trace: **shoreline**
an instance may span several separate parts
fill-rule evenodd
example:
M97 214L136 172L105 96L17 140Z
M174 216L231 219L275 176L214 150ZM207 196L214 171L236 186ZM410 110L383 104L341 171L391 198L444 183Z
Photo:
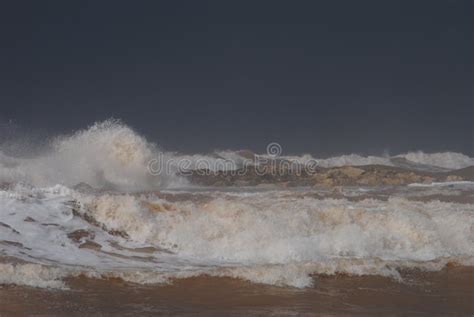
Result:
M77 314L152 315L156 314L173 315L197 315L216 316L224 314L237 315L272 315L276 316L325 314L332 315L353 315L376 316L381 314L402 315L445 315L468 316L474 313L472 298L474 294L474 267L456 266L448 266L440 272L428 272L416 270L403 271L403 282L380 276L356 276L344 275L326 276L322 275L314 276L315 286L303 289L255 284L236 279L203 276L173 281L171 285L145 286L127 283L117 279L99 280L82 277L66 279L70 290L41 289L18 286L0 286L0 314L11 315L51 314L62 316L73 312Z

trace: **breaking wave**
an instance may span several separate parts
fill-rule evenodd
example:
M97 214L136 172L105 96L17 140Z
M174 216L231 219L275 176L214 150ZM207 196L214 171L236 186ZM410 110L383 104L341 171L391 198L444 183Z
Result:
M311 286L314 280L310 275L344 273L358 275L380 275L400 278L398 269L415 267L427 270L441 270L449 261L473 266L474 248L474 205L453 203L409 201L403 198L391 198L386 201L367 199L355 202L344 199L319 199L307 194L290 191L262 192L171 192L159 194L86 194L61 186L46 188L18 186L12 189L0 191L0 256L16 258L21 263L0 265L0 283L12 283L45 287L63 287L62 278L82 274L92 277L118 277L134 283L169 283L174 279L200 275L225 276L274 285L301 287Z
M405 154L397 156L397 157L401 157L411 162L445 168L448 169L459 169L474 165L474 158L472 158L460 153L451 152L437 153L426 153L419 151L417 152L412 152Z
M13 182L23 182L39 186L45 186L59 184L70 186L83 182L97 188L109 188L123 190L140 190L167 186L180 179L163 176L159 178L151 176L147 168L148 162L157 156L159 152L156 146L119 121L113 120L107 120L68 136L60 136L51 140L49 148L45 149L42 155L31 158L19 158L9 157L0 152L0 181Z

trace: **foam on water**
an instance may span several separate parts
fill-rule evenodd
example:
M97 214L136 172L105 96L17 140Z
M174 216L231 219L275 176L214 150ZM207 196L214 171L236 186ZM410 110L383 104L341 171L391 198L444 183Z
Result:
M415 152L411 152L404 154L396 156L397 157L401 157L411 162L445 168L448 169L459 169L474 165L474 158L472 158L460 153L451 152L437 153L426 153L419 151Z
M422 261L432 260L443 256L471 254L473 250L471 229L472 221L472 206L438 203L417 203L393 198L386 202L367 200L358 203L330 199L320 200L309 198L299 199L263 194L243 199L218 197L203 205L198 205L189 202L173 204L173 211L153 214L140 208L136 198L129 196L113 197L106 195L94 199L90 209L99 221L115 229L126 231L136 241L153 244L183 255L220 261L273 264L282 264L294 261L314 261L329 257L349 256L360 257L379 257L392 260L403 258Z
M297 157L291 157L291 159L296 160L301 160L302 162L306 162L310 160L316 161L319 166L328 168L330 167L353 166L357 166L370 165L374 164L391 166L392 164L388 157L368 156L363 156L355 154L351 154L349 155L344 155L323 159L314 158L309 155L305 155L299 158Z
M408 184L409 187L436 187L455 186L464 186L462 185L470 186L474 185L474 182L470 181L448 181L444 182L433 182L429 184L417 183Z
M67 276L66 271L59 268L53 268L42 265L34 264L20 264L0 263L0 284L11 284L44 288L52 288L63 289L67 288L63 281L61 279Z
M160 153L154 144L149 142L130 128L118 121L112 120L107 120L68 136L61 136L51 140L49 148L44 150L42 155L27 159L9 157L0 153L0 181L15 182L23 182L39 186L50 186L58 183L70 186L83 182L98 188L111 188L123 190L140 190L170 185L184 180L164 174L159 177L153 177L147 169L149 161L157 157Z
M49 287L60 287L64 276L83 274L93 277L119 277L135 283L166 283L175 278L182 278L203 274L234 277L260 283L305 287L313 284L312 273L334 274L338 272L358 275L375 274L399 278L397 267L418 267L431 270L439 270L450 260L471 266L474 255L474 206L467 204L443 203L436 201L426 203L394 198L384 201L369 199L354 203L344 199L318 199L288 191L245 193L208 192L205 201L190 199L170 201L152 195L106 194L82 194L63 186L44 188L18 186L12 189L0 191L0 255L15 258L31 264L3 264L0 268L0 283L11 283ZM89 235L74 242L68 235L78 230L88 231ZM78 246L88 241L95 243L99 248L83 248ZM113 232L123 232L127 235L118 235ZM153 248L144 253L142 248Z
M356 154L344 155L332 157L325 159L316 158L308 154L301 156L283 156L282 158L294 161L300 162L304 164L309 161L316 162L319 166L328 168L332 167L351 166L376 165L395 166L402 165L396 160L401 158L407 160L412 168L427 169L425 168L433 167L433 171L438 171L439 169L452 170L459 169L474 165L474 159L461 153L448 152L440 153L426 153L419 151L415 152L411 152L394 156L364 156Z

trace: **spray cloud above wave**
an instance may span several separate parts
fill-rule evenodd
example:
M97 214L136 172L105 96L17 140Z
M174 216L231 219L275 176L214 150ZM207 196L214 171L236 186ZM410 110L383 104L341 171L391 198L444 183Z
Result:
M163 184L165 180L152 177L147 170L147 162L157 155L157 147L119 121L113 120L93 124L89 129L79 131L69 136L59 136L51 140L49 149L41 155L31 158L14 158L3 155L0 157L1 161L0 177L7 181L21 181L41 186L59 183L67 185L73 185L83 182L95 187L114 187L120 189L143 189L149 187L155 187Z

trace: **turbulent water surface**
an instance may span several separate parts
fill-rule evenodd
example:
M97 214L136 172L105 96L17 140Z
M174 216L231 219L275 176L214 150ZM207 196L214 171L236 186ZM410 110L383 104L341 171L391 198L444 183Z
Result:
M204 159L210 161L231 160L236 170L245 159L241 152L222 151L211 155L180 156L174 153L163 152L129 128L117 122L107 121L75 134L54 139L47 148L33 156L19 157L5 151L0 152L0 284L53 289L65 292L77 286L77 279L105 281L116 278L131 284L161 288L197 278L221 278L225 285L227 278L285 289L313 290L326 283L323 277L341 275L356 277L388 278L395 285L407 285L406 270L434 274L451 266L472 267L474 263L474 184L469 181L373 187L361 186L337 188L300 187L290 188L241 187L209 188L196 186L185 177L172 173L151 175L147 164L160 154L166 160L181 158L194 162ZM474 165L472 158L458 153L427 154L419 152L387 157L367 157L352 155L317 160L310 156L285 157L286 160L315 160L323 167L375 164L436 172L446 172Z

